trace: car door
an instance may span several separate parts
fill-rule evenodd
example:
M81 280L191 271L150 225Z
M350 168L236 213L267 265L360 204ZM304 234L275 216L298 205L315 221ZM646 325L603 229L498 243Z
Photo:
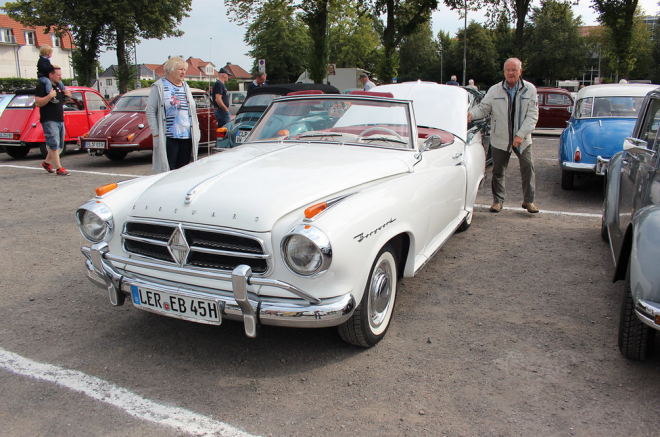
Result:
M210 142L215 142L216 137L217 121L213 113L213 110L210 98L207 93L194 93L193 98L195 102L199 125L201 138L200 139L200 145Z
M550 127L548 123L548 111L545 105L545 92L539 91L537 95L539 112L536 128L546 128Z
M84 95L87 113L88 127L86 132L99 120L109 112L109 104L104 100L102 96L92 91L85 91Z
M554 128L566 128L566 123L570 118L571 113L569 108L572 108L573 102L569 95L561 93L555 93L552 92L545 94L545 101L544 108L547 127Z
M466 172L463 164L464 158L464 142L456 138L449 144L444 144L438 148L423 152L422 161L430 193L431 205L431 215L429 225L429 244L425 251L425 256L429 256L437 249L436 238L441 234L446 238L447 229L459 215L465 203Z
M85 108L84 97L82 91L73 91L71 99L66 99L63 105L64 113L64 121L66 136L65 142L74 141L79 137L88 132L90 127L87 114Z
M632 144L627 141L624 147L619 187L618 212L618 225L615 229L610 231L615 255L618 257L620 250L620 244L634 213L649 203L649 198L653 198L655 203L659 202L657 192L660 188L657 176L658 147L660 143L658 139L658 132L660 128L660 99L652 99L646 108L640 129L636 133L637 139L645 141L648 147L631 147ZM651 186L647 183L652 177L655 181Z

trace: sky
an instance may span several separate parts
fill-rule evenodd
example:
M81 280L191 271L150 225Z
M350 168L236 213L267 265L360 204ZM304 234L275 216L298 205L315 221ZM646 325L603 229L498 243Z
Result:
M247 54L250 49L243 40L246 29L230 21L223 0L193 0L190 17L183 19L179 28L185 32L182 37L159 40L146 40L137 45L137 63L160 64L165 62L169 56L181 55L185 60L190 56L213 62L217 69L230 62L250 71L253 61ZM452 35L465 24L457 12L452 11L443 5L440 10L433 13L432 20L433 31L436 36L439 30L447 31ZM579 0L579 4L573 8L575 15L580 15L585 25L597 25L595 12L589 6L593 3L588 0ZM648 15L656 15L660 10L657 0L640 0L639 3ZM101 54L100 60L101 65L106 68L116 63L116 52L108 51ZM482 23L486 21L483 13L468 11L468 23L473 20ZM540 0L532 0L532 6L540 6ZM266 72L269 66L266 60Z

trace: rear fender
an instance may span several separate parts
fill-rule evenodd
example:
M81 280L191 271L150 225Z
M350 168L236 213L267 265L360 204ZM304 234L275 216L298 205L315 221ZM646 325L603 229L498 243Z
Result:
M623 153L622 151L613 156L609 163L606 178L606 182L605 195L603 207L603 222L609 229L611 225L618 226L618 219L617 206L619 203L620 183ZM620 240L610 238L611 244L615 244ZM620 247L614 248L613 246L613 252L618 254ZM618 258L615 255L615 264Z

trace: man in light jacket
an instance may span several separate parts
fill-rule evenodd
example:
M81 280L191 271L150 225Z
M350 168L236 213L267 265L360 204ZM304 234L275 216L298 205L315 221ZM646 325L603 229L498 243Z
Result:
M468 120L484 118L491 113L491 134L490 138L493 162L493 174L492 183L493 203L489 211L494 212L501 211L505 198L505 175L512 151L519 157L523 194L524 199L521 207L531 213L538 213L539 209L534 205L535 193L535 172L532 151L532 134L538 119L538 111L537 90L533 84L521 79L522 69L522 62L516 58L509 58L504 64L504 70L505 80L492 86L488 91L480 105L468 114Z

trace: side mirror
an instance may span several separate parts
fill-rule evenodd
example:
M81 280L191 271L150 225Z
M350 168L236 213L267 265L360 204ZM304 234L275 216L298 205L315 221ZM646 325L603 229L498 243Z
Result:
M624 140L623 145L623 151L648 151L648 143L643 140L631 137L629 137Z
M440 136L436 135L431 135L431 136L427 138L424 142L424 146L422 150L422 151L430 149L434 149L440 147L442 144L442 140Z

